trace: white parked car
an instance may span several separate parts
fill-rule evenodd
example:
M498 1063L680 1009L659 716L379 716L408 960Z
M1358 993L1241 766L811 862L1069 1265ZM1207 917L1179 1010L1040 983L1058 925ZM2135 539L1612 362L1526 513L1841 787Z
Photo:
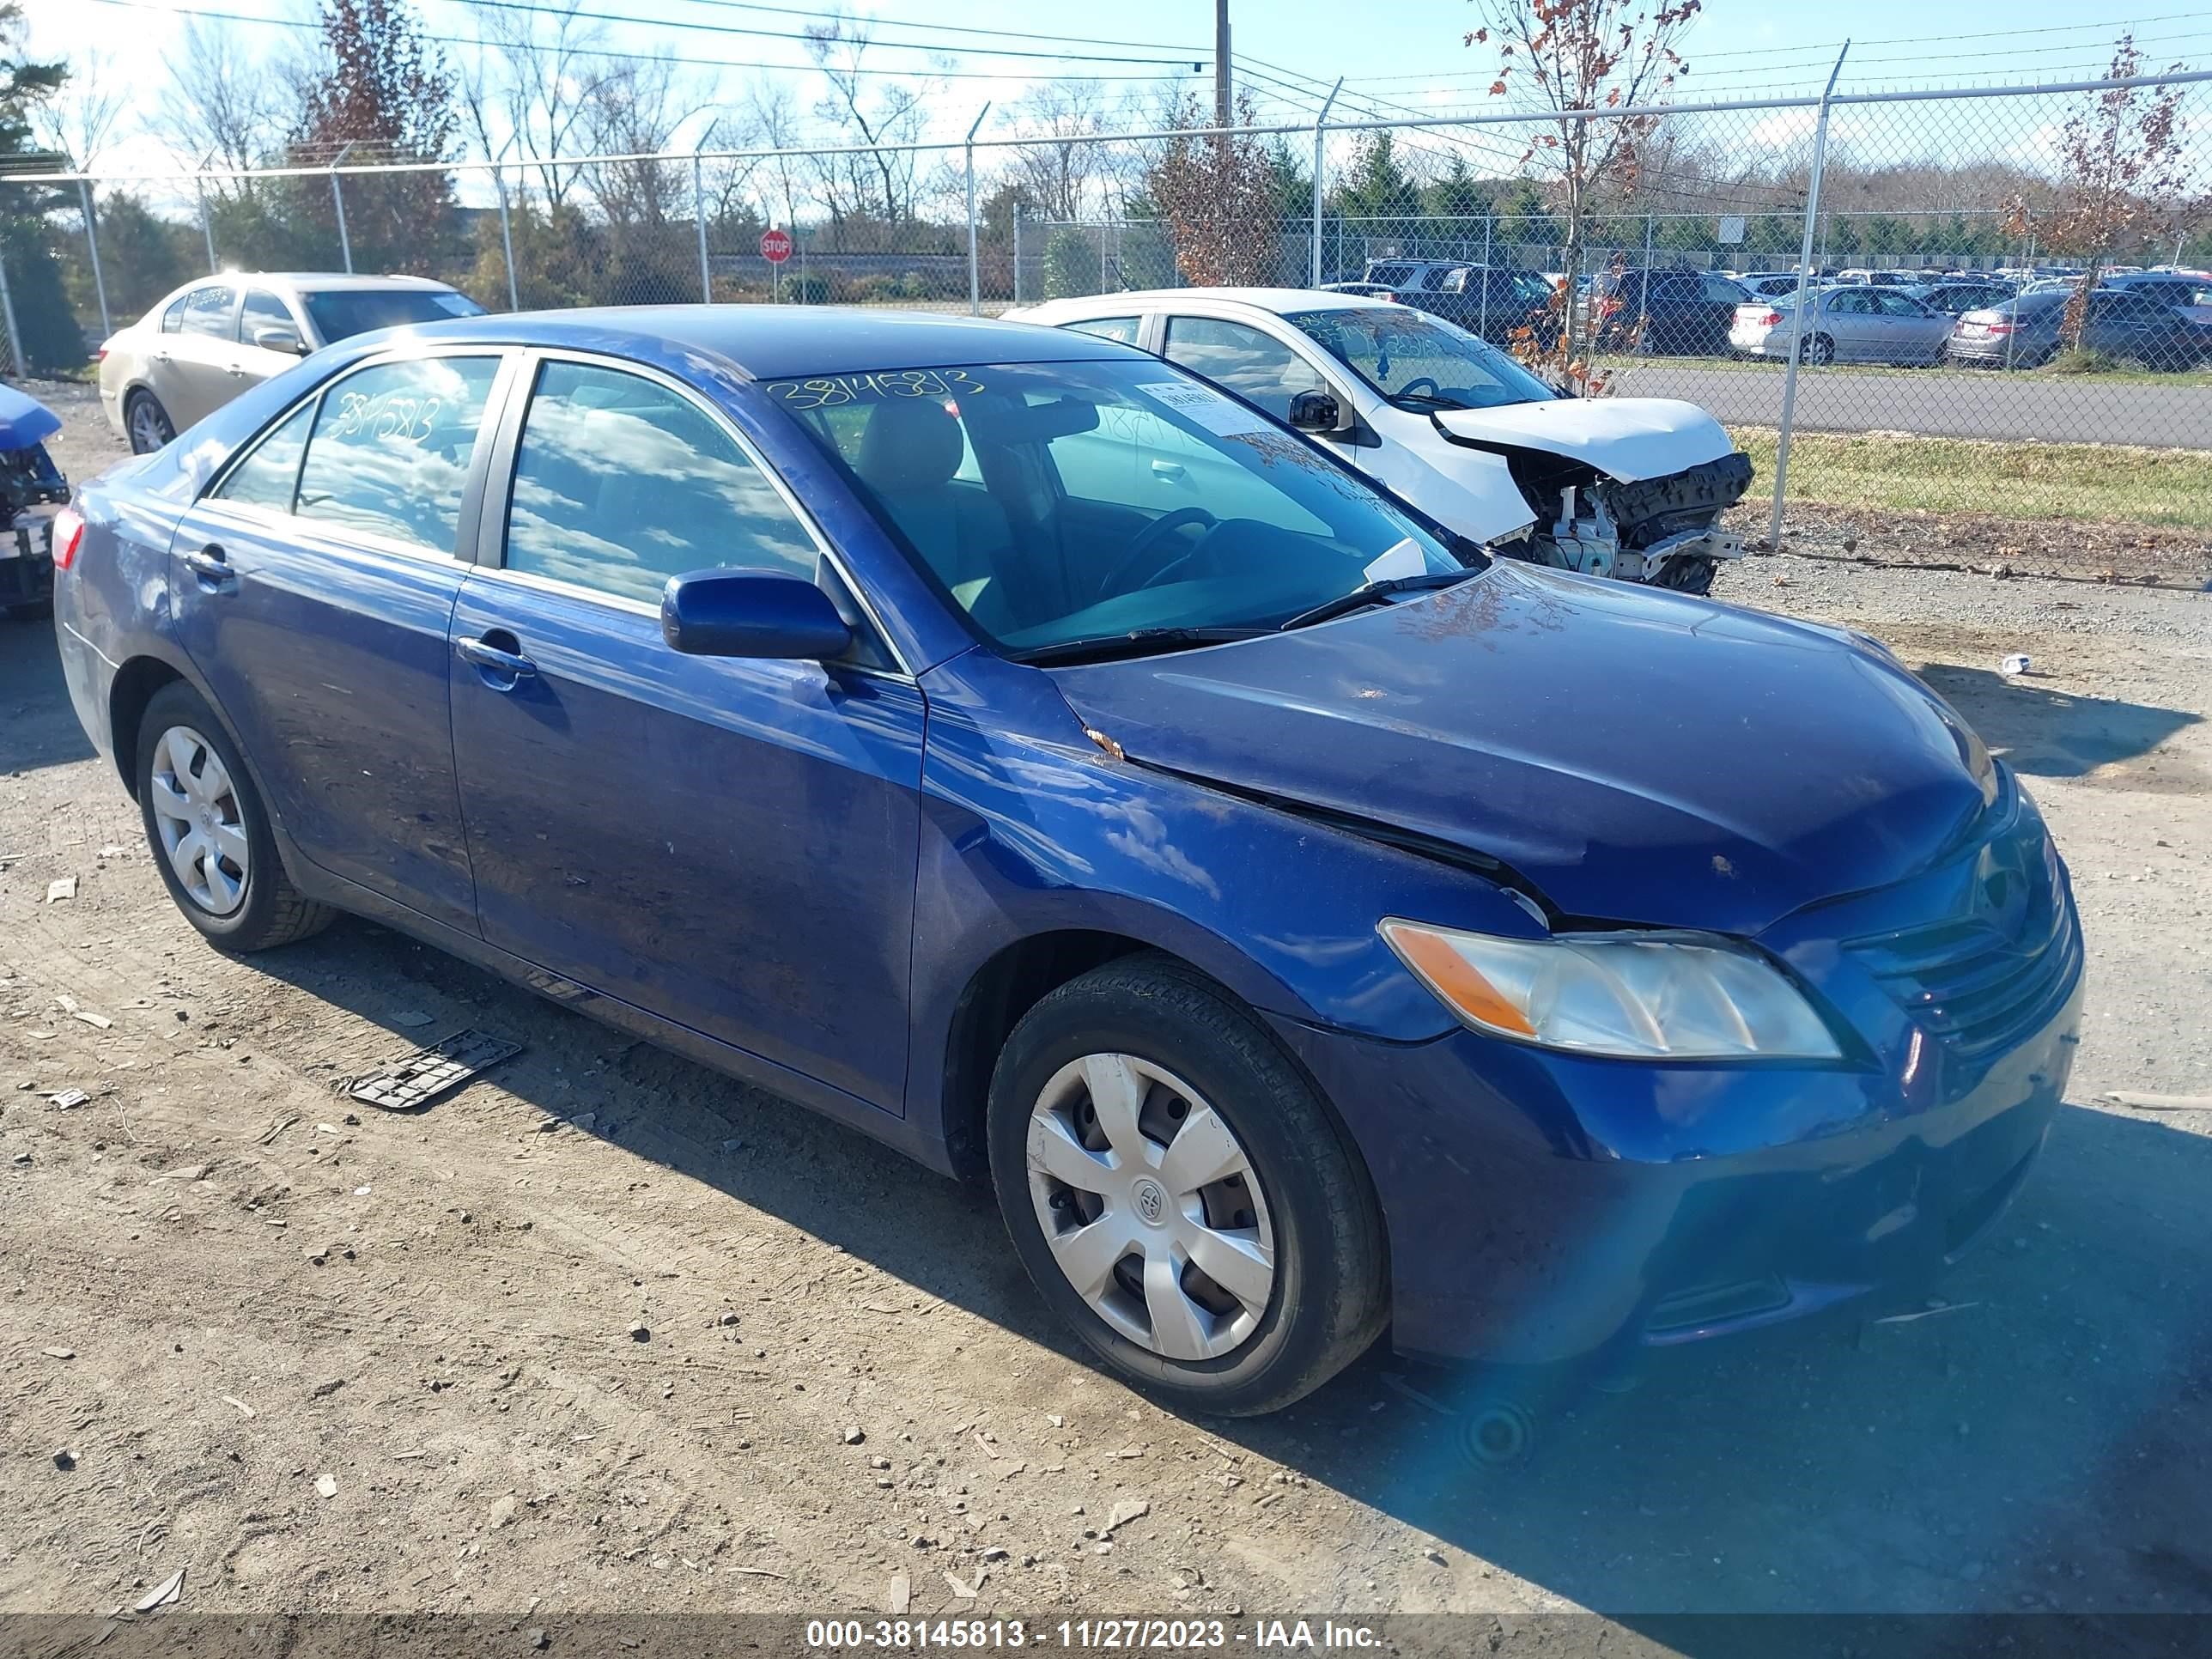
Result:
M371 330L483 313L483 307L446 284L419 277L334 274L227 272L193 282L167 295L143 317L110 337L99 351L99 386L103 409L113 428L141 454L160 448L186 427L323 345Z
M1564 398L1504 353L1442 318L1360 295L1296 289L1187 288L1058 301L1007 313L1009 318L1122 340L1200 374L1278 419L1328 443L1342 459L1447 528L1504 555L1577 571L1705 592L1718 561L1741 556L1741 539L1719 527L1720 516L1749 486L1752 465L1711 416L1687 402L1653 398ZM1180 471L1156 473L1161 507L1171 510L1200 499L1205 481Z

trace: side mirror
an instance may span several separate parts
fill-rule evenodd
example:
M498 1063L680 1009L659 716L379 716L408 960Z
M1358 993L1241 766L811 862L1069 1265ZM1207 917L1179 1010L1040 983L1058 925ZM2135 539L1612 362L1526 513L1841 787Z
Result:
M1289 405L1288 422L1298 430L1327 434L1338 430L1342 422L1340 406L1334 396L1324 391L1307 390L1294 394Z
M296 329L290 325L276 324L255 328L251 343L259 349L302 356L308 355L308 348Z
M827 595L810 580L793 574L754 569L715 568L672 577L664 590L660 617L664 638L672 649L690 655L749 659L828 659L849 649L854 635Z

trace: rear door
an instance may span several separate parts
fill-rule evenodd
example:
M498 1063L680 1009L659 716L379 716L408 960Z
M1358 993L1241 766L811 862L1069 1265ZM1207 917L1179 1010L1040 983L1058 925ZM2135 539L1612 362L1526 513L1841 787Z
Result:
M198 286L183 296L177 331L164 333L150 356L149 381L179 433L229 400L243 386L236 359L236 331L240 289L234 282L216 282Z
M1872 287L1862 283L1836 290L1827 296L1814 332L1830 337L1837 361L1868 361L1879 356L1884 346L1881 315Z
M1939 355L1952 329L1952 319L1899 291L1879 289L1872 295L1878 310L1886 361L1902 363L1932 362Z
M471 935L477 932L474 892L453 775L447 665L448 622L466 568L457 550L472 545L485 455L478 439L502 383L502 356L482 349L370 362L338 377L267 430L180 520L172 544L171 597L179 636L239 739L272 809L306 857L325 871Z
M547 353L533 368L534 389L502 432L501 475L512 483L493 494L479 557L451 620L453 735L484 938L514 956L897 1113L902 1109L924 706L919 689L881 646L811 521L721 416L686 386L636 365ZM661 635L658 599L669 576L719 564L790 571L819 581L865 636L840 663L702 658L674 652Z

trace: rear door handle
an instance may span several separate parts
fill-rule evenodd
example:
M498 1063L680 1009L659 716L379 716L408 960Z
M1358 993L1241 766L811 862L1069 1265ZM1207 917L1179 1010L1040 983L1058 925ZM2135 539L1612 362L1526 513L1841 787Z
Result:
M226 365L226 373L234 377L242 377L246 372L244 367L234 362Z
M1174 482L1180 481L1185 477L1186 470L1182 464L1156 459L1150 463L1151 470L1156 477L1164 481Z
M457 655L489 674L504 675L514 681L533 676L538 672L535 664L525 656L489 644L483 640L459 639L455 641Z
M182 555L182 562L193 574L203 590L212 592L229 590L236 585L237 574L228 563L224 550L220 545L210 544L202 549Z

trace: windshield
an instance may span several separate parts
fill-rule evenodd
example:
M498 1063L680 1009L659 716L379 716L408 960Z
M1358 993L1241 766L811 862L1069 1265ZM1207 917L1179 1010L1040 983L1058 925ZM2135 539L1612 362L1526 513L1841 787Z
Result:
M965 366L767 382L766 394L832 458L878 520L980 633L1012 654L1151 630L1271 629L1375 580L1462 573L1468 567L1435 535L1302 437L1206 384L1157 361Z
M340 289L307 292L301 297L318 332L325 344L368 331L485 314L483 307L457 291L433 289Z
M1401 407L1477 409L1547 400L1554 396L1549 386L1498 350L1454 324L1424 312L1377 307L1339 308L1288 313L1286 319L1384 397Z

